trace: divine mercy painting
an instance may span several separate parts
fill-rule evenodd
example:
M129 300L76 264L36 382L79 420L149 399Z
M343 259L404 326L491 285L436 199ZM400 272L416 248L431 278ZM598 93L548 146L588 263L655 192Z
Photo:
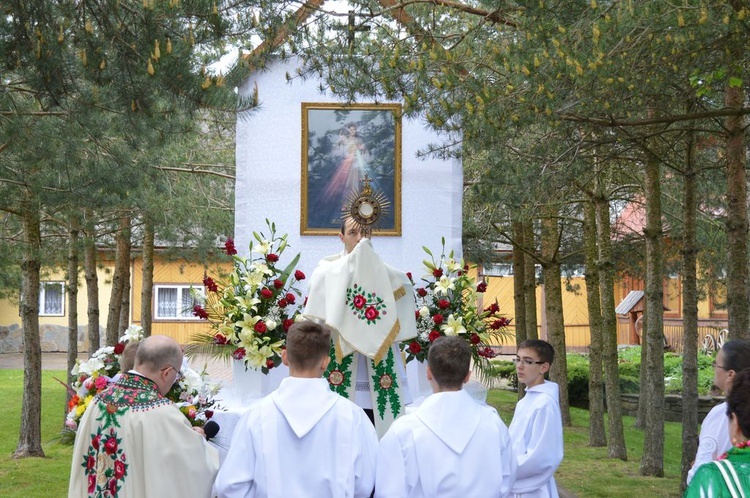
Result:
M365 183L386 202L387 206L374 228L379 235L400 235L401 229L400 216L401 212L401 104L357 104L343 105L327 103L302 103L302 158L301 235L328 235L338 233L343 221L343 210L352 195L362 189Z

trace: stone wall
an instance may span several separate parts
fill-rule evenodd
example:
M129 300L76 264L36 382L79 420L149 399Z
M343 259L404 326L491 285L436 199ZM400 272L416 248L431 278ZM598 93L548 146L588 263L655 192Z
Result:
M40 326L40 336L42 352L67 352L68 348L68 330L67 326L46 324ZM0 326L0 354L7 353L18 353L23 352L23 330L19 324L14 324L7 326ZM87 330L87 325L78 325L78 351L88 351ZM103 340L105 331L100 326L100 336Z
M679 395L665 395L665 421L682 422L682 397ZM724 397L699 396L698 403L698 420L701 423L710 410L716 405L724 401ZM639 394L621 394L621 403L623 415L637 416Z

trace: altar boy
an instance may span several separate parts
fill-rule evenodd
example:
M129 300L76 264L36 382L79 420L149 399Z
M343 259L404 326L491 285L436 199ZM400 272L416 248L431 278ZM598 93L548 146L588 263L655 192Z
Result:
M427 377L434 392L412 413L403 416L395 421L380 442L375 492L376 497L390 498L407 497L507 497L515 478L516 466L508 430L493 408L476 401L461 388L470 378L471 350L465 339L453 336L440 337L432 343L428 353Z
M518 381L526 385L526 394L517 404L510 427L518 465L516 480L512 488L512 497L517 498L558 498L554 474L563 457L563 437L558 384L544 379L544 375L549 370L554 357L554 348L544 340L526 340L520 344L515 359Z
M377 437L371 422L358 406L330 390L327 380L322 377L328 365L331 340L329 327L310 321L294 323L288 332L286 349L281 354L283 363L289 367L290 376L282 381L279 388L252 406L239 422L233 436L230 449L215 481L215 490L219 498L242 497L369 497L373 491L377 446Z

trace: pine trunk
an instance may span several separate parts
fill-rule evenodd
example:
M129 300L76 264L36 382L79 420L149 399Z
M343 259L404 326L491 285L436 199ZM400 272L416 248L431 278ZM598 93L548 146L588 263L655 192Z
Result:
M597 265L598 254L596 239L596 213L594 204L589 202L584 205L584 230L585 274L590 334L589 361L590 368L589 377L589 445L593 447L606 446L607 441L604 423L604 390L602 358L603 339L602 334L601 302L599 290L600 286Z
M120 322L120 315L122 303L122 296L126 272L127 262L125 253L126 251L124 239L124 233L130 224L128 216L123 216L120 220L120 226L118 231L115 258L115 267L112 282L112 287L109 305L106 330L106 342L107 346L115 346L120 336L120 332L118 329Z
M567 382L567 370L565 332L562 301L561 269L558 257L561 234L559 228L555 210L551 209L542 223L541 251L543 261L542 265L545 290L544 304L546 313L548 341L554 349L555 357L550 370L550 379L559 385L560 407L563 426L572 426L571 422Z
M131 227L132 221L128 215L125 222L127 227L123 230L123 236L121 240L123 253L122 270L123 274L122 287L122 303L120 309L118 332L119 337L130 325L130 293L131 287L130 283L131 277L131 256L132 250Z
M155 236L153 224L148 221L144 224L143 253L142 278L141 309L141 324L145 338L151 335L152 310L153 288L154 254L154 244Z
M727 118L725 126L726 130L727 207L727 245L728 249L727 288L728 327L730 339L750 339L749 327L750 323L748 306L750 297L748 270L748 240L747 175L745 165L746 157L744 119L741 115ZM735 87L728 85L725 91L725 107L729 109L742 109L745 97L741 86Z
M41 441L41 385L42 361L39 322L40 272L41 237L39 203L35 197L25 197L21 203L21 211L25 249L22 262L22 286L21 315L23 331L24 359L24 375L20 430L18 444L14 453L14 458L33 457L44 457Z
M100 330L99 295L97 269L97 252L93 225L89 224L84 244L84 260L87 301L87 324L88 352L90 357L101 345ZM90 216L89 212L86 216Z
M620 395L617 344L617 328L614 291L615 287L614 274L614 264L612 256L610 214L608 201L601 193L601 188L598 196L595 201L596 209L597 237L599 253L598 263L600 285L602 324L603 352L603 363L605 375L605 388L608 419L609 438L608 443L608 457L627 461L627 448L625 444Z
M68 341L66 381L69 373L75 365L78 355L78 316L77 312L78 300L78 287L79 251L78 247L79 233L79 225L74 213L70 222L68 238L67 284L68 306ZM71 399L71 393L68 391L67 399Z
M697 279L697 258L698 248L696 238L696 215L697 211L696 190L696 171L694 161L694 133L689 133L687 137L683 192L683 222L682 273L683 353L682 371L683 377L682 402L682 453L681 492L685 491L687 474L691 467L697 451L698 431L698 368L697 364L698 346L698 302Z
M650 154L646 161L646 174L644 189L646 204L646 226L644 230L646 251L645 303L643 336L645 337L646 363L641 366L642 373L645 369L645 384L641 386L640 403L645 406L644 449L639 471L643 475L660 477L664 475L663 461L664 455L664 401L663 286L662 221L661 202L660 169L658 160Z
M527 339L525 312L524 275L524 266L525 256L523 250L523 223L515 221L512 223L513 243L513 260L512 258L513 272L514 308L515 318L514 323L515 327L516 349L520 343ZM518 399L521 399L525 393L525 389L523 384L518 382Z
M524 281L526 332L528 339L539 339L537 315L536 280L536 260L528 254L536 254L536 250L534 228L533 220L528 220L524 225L524 243L528 252L525 256L524 269Z

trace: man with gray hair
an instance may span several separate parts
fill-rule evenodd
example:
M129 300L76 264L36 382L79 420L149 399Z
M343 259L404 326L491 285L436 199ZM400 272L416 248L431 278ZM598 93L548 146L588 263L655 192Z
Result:
M73 454L68 498L108 495L120 498L167 497L210 497L212 485L219 466L218 452L207 444L201 430L194 430L176 406L164 396L181 376L180 370L183 354L178 343L167 336L151 336L141 342L137 351L133 370L123 373L120 379L94 398L79 424Z

